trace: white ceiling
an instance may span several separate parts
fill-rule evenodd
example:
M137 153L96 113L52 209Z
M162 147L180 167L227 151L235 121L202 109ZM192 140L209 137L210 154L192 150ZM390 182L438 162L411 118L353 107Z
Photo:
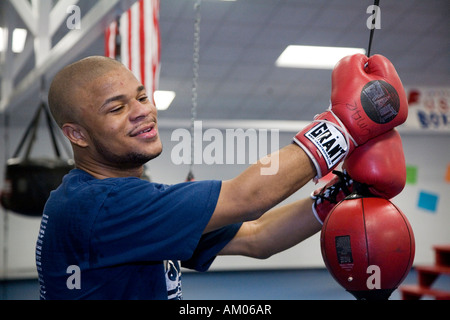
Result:
M366 21L369 17L366 10L373 0L238 0L234 2L214 0L203 0L201 6L200 61L198 95L198 119L253 119L276 120L309 120L328 106L331 86L330 80L331 70L314 70L277 68L274 62L288 44L360 47L367 49L369 37ZM380 4L381 10L381 29L375 31L371 53L381 53L392 61L406 86L450 86L450 61L449 56L450 4L449 0L381 0ZM160 118L190 119L192 78L194 19L194 0L161 0L160 9L161 53L161 69L159 89L176 91L177 96L169 109L160 113ZM11 116L17 118L32 113L39 98L35 97L22 107L11 110ZM82 55L103 54L103 39L101 38ZM89 2L81 0L79 6L89 8Z

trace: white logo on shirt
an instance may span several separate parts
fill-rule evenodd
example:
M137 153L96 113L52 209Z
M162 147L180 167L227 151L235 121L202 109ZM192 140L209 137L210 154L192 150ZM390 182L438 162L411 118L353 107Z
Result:
M181 271L180 266L178 261L166 260L168 261L164 261L165 269L165 273L166 283L168 294L168 300L182 300L181 279Z

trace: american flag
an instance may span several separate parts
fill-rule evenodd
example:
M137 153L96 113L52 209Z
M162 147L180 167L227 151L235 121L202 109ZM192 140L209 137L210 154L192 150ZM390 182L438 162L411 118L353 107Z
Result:
M157 85L159 77L160 61L160 43L159 20L159 0L138 0L130 9L124 13L105 30L105 56L119 60L134 73L137 78L146 87L149 92L153 92L157 89Z

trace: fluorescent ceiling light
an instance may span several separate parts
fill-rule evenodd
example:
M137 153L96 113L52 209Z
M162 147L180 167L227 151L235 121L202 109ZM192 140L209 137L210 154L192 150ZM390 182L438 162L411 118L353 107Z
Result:
M27 35L27 29L17 28L13 30L12 41L12 52L17 53L18 53L22 52L24 48ZM0 27L0 52L2 52L5 50L4 43L4 29Z
M168 108L174 99L176 95L175 92L171 91L164 91L158 90L154 92L154 98L156 106L158 110L164 110L168 109Z
M3 52L4 50L4 42L3 44L4 40L3 33L3 28L0 27L0 52Z
M278 67L302 68L319 69L333 69L336 63L342 58L348 55L359 53L365 54L365 50L361 48L332 47L318 46L311 46L289 45L278 58L275 63Z
M19 53L23 51L25 45L27 34L27 29L17 28L13 30L12 47L12 51L15 53Z

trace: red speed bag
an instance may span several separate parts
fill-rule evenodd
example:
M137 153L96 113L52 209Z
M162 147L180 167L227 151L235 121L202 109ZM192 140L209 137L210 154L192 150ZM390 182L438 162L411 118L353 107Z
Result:
M412 229L405 215L390 201L382 198L353 196L351 195L336 205L325 220L321 233L321 249L323 259L328 270L337 282L358 299L372 300L377 299L388 299L391 294L405 278L410 270L414 259L415 249L415 242Z

